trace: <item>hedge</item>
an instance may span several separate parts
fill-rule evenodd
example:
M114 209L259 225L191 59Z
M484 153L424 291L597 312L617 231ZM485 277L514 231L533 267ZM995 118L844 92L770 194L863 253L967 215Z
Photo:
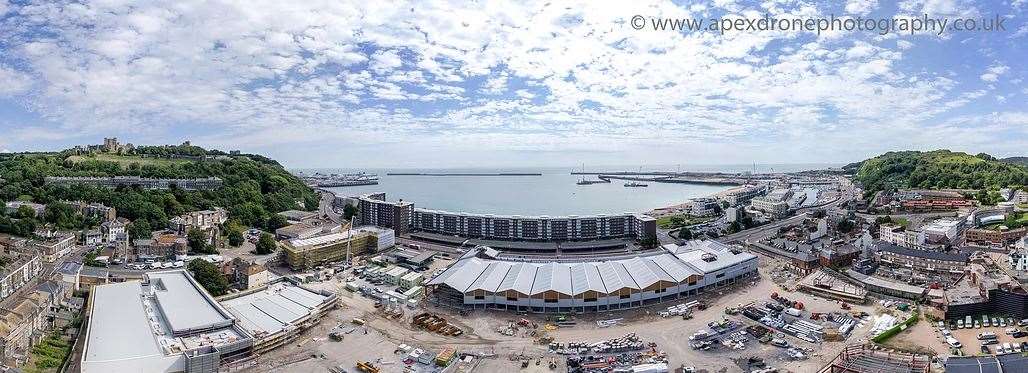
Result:
M919 319L918 313L915 313L909 318L903 322L887 330L871 339L874 343L882 343L892 337L904 330L908 327L912 325L917 323Z

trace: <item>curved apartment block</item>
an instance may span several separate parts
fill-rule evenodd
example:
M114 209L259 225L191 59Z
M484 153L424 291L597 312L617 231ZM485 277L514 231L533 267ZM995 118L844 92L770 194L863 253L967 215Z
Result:
M459 236L469 238L528 241L575 241L626 238L646 239L656 237L656 219L644 214L628 213L613 215L565 216L530 216L463 213L414 208L413 230Z
M478 247L470 250L453 264L427 283L429 301L442 305L464 308L498 309L542 313L593 312L633 308L701 294L708 290L724 286L755 275L757 271L757 257L753 254L735 249L714 241L690 241L685 246L667 245L658 251L632 256L619 256L578 258L570 257L558 260L520 260L501 258L496 250L486 247Z

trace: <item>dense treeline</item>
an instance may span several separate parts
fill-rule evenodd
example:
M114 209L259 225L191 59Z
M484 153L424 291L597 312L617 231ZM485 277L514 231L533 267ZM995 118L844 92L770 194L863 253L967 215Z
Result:
M846 165L852 169L856 169L856 180L862 183L865 190L869 195L881 190L906 187L919 188L951 188L976 190L1028 185L1028 168L1013 164L1002 162L987 154L972 155L944 150L926 152L913 151L891 152L855 164Z
M0 200L23 199L46 204L62 200L79 200L102 203L116 208L119 216L133 220L135 233L142 233L146 228L159 229L166 226L169 218L190 211L222 207L227 209L232 220L246 226L266 227L270 217L276 212L292 209L315 209L319 198L314 191L274 162L264 157L236 156L226 159L164 164L132 163L124 167L118 163L86 158L75 161L68 160L69 152L62 153L0 154ZM110 189L83 186L59 187L44 184L45 176L136 176L154 178L189 178L218 177L223 180L223 187L213 191L187 191L175 188L167 190L144 190L137 187ZM176 147L143 147L143 149L170 149L183 148L183 152L192 155L202 148L180 146ZM54 218L70 226L70 219L61 215Z

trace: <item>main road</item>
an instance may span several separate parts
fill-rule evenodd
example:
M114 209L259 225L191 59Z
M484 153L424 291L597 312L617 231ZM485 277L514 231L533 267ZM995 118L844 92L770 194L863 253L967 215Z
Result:
M824 204L800 208L796 210L796 215L764 225L756 227L720 237L716 240L725 243L747 242L759 240L765 237L775 234L779 228L795 224L801 222L806 218L805 213L811 210L820 208L829 209L842 205L854 199L856 192L852 184L845 179L840 179L841 189L838 191L839 195L835 200Z

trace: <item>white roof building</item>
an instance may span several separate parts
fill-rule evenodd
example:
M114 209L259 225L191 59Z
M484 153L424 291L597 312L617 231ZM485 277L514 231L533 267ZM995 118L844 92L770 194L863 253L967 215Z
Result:
M490 256L484 247L472 249L438 276L428 282L428 286L463 294L466 304L498 302L513 302L534 307L554 307L575 306L576 302L604 297L617 298L606 303L639 302L670 295L687 294L708 286L718 285L756 271L757 257L749 253L730 248L714 241L693 241L684 246L666 245L662 250L630 256L617 256L605 258L590 258L577 261L570 259L534 262L521 258L517 261ZM530 299L547 299L542 305Z

